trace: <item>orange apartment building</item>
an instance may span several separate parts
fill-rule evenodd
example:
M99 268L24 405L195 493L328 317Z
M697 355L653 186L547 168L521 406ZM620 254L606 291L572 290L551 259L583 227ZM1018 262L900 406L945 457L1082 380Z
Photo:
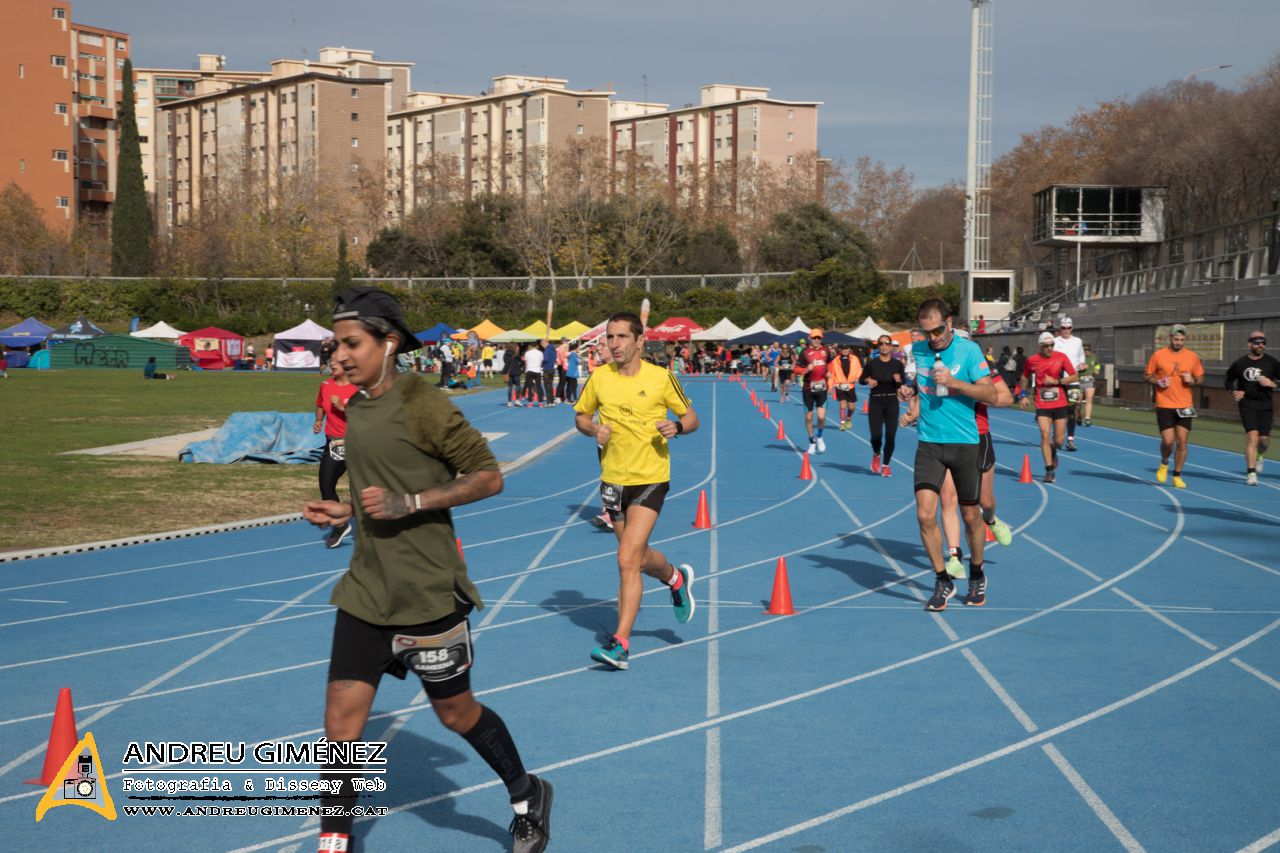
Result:
M67 229L83 222L106 221L116 186L117 104L121 92L123 63L129 55L130 40L127 34L71 22L71 4L52 0L9 0L0 32L0 53L7 57L11 84L0 87L0 109L17 132L0 133L0 183L14 182L33 198L51 227Z
M619 101L611 103L610 151L616 187L622 190L631 162L648 160L664 170L671 193L689 192L696 175L709 182L728 177L733 206L737 208L737 174L741 163L764 164L780 168L796 166L802 156L818 151L818 111L821 101L785 101L768 97L769 89L710 83L701 87L701 103L670 110L665 104Z
M458 171L451 183L464 199L487 194L524 194L537 190L545 176L549 156L572 140L608 138L610 91L568 90L567 79L503 75L492 78L492 87L479 97L415 91L410 93L407 107L388 115L386 146L389 188L387 216L401 218L415 207L429 172L424 165L431 161L450 164Z

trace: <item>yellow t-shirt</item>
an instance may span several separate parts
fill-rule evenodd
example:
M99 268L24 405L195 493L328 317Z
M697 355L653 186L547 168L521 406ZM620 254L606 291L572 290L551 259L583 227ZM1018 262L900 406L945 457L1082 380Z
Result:
M1176 353L1167 346L1152 354L1145 372L1158 378L1167 378L1169 382L1168 388L1155 388L1155 407L1160 408L1189 408L1194 406L1191 389L1182 378L1182 372L1188 372L1195 378L1203 377L1204 368L1198 355L1185 347Z
M482 350L481 355L482 360L492 360L494 356L494 351L492 347L493 346L485 345Z
M669 410L680 416L692 407L678 380L668 370L643 361L635 376L623 376L615 364L601 365L592 373L574 407L578 413L599 413L600 422L611 427L612 432L601 458L602 480L619 485L643 485L668 482L670 478L670 462L667 442L657 430L656 423L666 417Z

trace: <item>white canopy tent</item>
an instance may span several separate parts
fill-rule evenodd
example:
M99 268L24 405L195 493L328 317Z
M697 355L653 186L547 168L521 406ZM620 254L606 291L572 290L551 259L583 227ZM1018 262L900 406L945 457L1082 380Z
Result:
M145 329L140 329L129 334L134 337L153 339L165 339L174 340L187 333L176 329L165 322L161 321Z
M742 335L748 335L762 332L770 334L779 334L779 331L774 327L762 316L756 321L742 331Z
M785 335L799 332L807 335L812 327L797 316L787 327L779 331L779 334Z
M868 341L874 341L883 336L891 336L892 332L881 327L868 315L863 322L856 328L848 331L851 336L863 338Z
M309 319L294 327L275 334L273 342L274 370L301 370L312 371L321 369L320 355L323 342L334 337L332 332Z
M723 341L743 335L743 330L734 324L727 317L722 319L712 326L701 331L693 333L691 337L691 341Z

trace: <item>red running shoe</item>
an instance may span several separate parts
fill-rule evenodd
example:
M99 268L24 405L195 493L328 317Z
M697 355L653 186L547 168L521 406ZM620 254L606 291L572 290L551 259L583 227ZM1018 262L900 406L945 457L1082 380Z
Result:
M872 459L871 466L871 470L873 474L879 474L881 471L881 459L879 454L875 454Z

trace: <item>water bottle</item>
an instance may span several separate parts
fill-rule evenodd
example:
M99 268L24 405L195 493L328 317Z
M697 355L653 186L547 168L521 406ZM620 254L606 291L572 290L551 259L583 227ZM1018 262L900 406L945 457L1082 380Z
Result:
M938 384L935 379L934 383L935 391L935 396L940 397L945 397L949 395L949 388L944 385ZM939 362L934 366L935 376L938 369L945 366Z

